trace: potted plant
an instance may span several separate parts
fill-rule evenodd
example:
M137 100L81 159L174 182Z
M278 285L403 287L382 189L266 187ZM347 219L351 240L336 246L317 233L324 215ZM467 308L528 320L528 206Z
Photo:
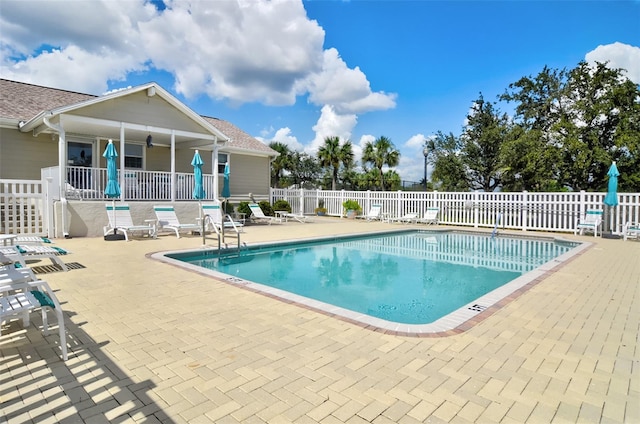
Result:
M347 199L349 200L344 201L342 205L346 213L347 218L353 218L361 212L361 207L357 201L352 199Z
M327 210L325 207L325 203L324 199L319 199L318 202L318 207L314 210L318 217L319 216L323 216L326 214Z

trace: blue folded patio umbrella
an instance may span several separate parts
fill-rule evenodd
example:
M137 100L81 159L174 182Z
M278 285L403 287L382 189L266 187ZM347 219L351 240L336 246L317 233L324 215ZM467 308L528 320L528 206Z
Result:
M230 184L229 180L230 176L230 169L229 164L230 163L226 162L224 170L224 182L222 191L221 196L222 197L226 199L230 197Z
M200 155L198 150L196 150L193 158L191 164L194 168L194 178L195 182L194 189L192 195L194 199L200 200L205 199L206 195L203 184L203 178L202 169L203 161Z
M107 182L104 193L107 198L113 199L113 210L115 210L115 198L120 197L121 193L120 187L118 181L118 176L116 159L118 155L112 141L110 139L102 156L106 158L107 164ZM112 235L105 236L105 240L124 240L125 238L124 234L117 234L117 225L115 213L114 214L114 231Z
M109 141L103 154L107 161L107 183L105 188L104 193L106 197L114 199L120 197L121 193L120 188L118 181L118 177L116 159L118 155L111 139Z
M602 203L610 207L605 209L605 224L606 226L608 222L610 233L612 232L612 224L611 215L612 213L610 209L618 205L617 190L619 172L616 165L615 160L611 165L607 175L609 176L608 187L607 193ZM607 215L607 209L609 209L609 213Z
M617 188L618 182L618 178L620 174L614 161L611 166L607 174L609 177L608 186L608 190L606 195L604 199L604 204L613 207L618 205Z

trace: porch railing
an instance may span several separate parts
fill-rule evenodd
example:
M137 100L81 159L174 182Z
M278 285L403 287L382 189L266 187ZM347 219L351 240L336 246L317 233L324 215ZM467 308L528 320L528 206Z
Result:
M174 200L178 201L193 200L192 195L195 183L194 173L176 173L173 180L171 172L132 170L118 170L118 177L120 184L122 200L136 201L169 201ZM65 188L65 194L68 199L93 200L105 200L104 191L107 181L107 168L92 168L69 166L67 170L67 184ZM205 200L213 200L216 192L214 188L214 177L210 174L203 174L203 182L206 195ZM53 172L57 171L57 167L52 167Z
M312 214L322 198L328 215L340 216L344 213L342 203L349 198L359 202L365 214L373 204L382 204L382 213L395 218L413 212L421 216L428 206L440 208L439 219L441 223L460 226L481 227L494 227L498 221L499 228L504 229L568 232L573 232L579 219L587 209L595 208L604 210L605 219L603 225L604 231L619 234L624 222L640 222L640 193L618 193L619 205L613 208L605 207L603 201L606 193L584 192L562 192L540 193L518 192L416 192L399 191L395 192L302 190L271 189L270 198L272 203L279 199L286 199L296 213Z

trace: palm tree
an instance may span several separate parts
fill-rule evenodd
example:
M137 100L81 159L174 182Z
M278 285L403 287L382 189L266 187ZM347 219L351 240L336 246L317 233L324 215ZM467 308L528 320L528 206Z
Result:
M398 150L396 150L394 145L388 137L381 136L372 143L371 142L367 142L363 150L362 160L364 164L370 163L378 170L378 174L381 190L385 190L385 183L384 179L383 166L386 165L390 167L398 166L400 154Z
M336 136L332 137L326 137L324 141L324 145L319 148L317 155L321 166L324 167L331 168L332 176L332 190L336 190L339 170L341 165L347 166L353 162L353 156L352 145L350 141L346 141L341 147L339 137Z
M269 147L281 154L275 158L271 163L271 178L273 187L278 187L284 171L289 169L290 165L291 152L286 144L279 142L270 142Z

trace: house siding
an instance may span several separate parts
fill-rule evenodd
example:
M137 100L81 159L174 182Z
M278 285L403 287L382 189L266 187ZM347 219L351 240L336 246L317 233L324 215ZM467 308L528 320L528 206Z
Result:
M244 155L232 154L230 158L230 190L233 197L238 196L246 196L250 193L263 196L269 194L270 170L270 162L269 158ZM222 187L223 179L221 176L220 181L220 190Z
M163 128L170 128L178 130L197 132L207 131L186 115L178 111L170 104L159 96L147 97L144 91L122 97L87 106L67 114L85 116L101 119L126 122ZM136 140L142 142L146 140Z
M58 145L57 140L52 140L49 134L44 134L38 137L33 137L31 133L25 134L15 130L4 128L0 128L0 178L7 179L17 179L40 180L41 176L41 168L52 166L56 166L58 162Z

